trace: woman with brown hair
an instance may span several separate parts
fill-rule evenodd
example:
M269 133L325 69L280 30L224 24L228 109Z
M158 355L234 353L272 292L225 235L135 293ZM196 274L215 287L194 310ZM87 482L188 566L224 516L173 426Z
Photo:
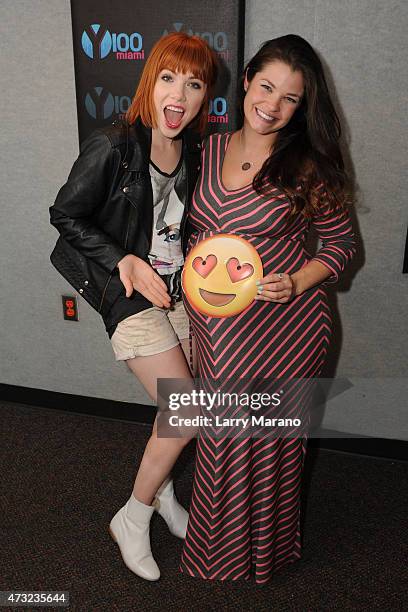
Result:
M347 205L347 179L339 144L340 124L330 97L320 60L312 47L298 35L287 35L265 43L246 66L242 83L243 125L237 132L210 136L202 151L202 168L189 214L193 229L188 251L198 244L201 252L193 261L191 274L202 275L206 283L201 295L215 310L235 297L231 284L254 272L250 262L231 257L228 263L217 261L214 246L217 234L227 234L248 242L262 260L263 278L258 278L258 293L248 306L231 316L205 315L191 302L186 289L185 301L196 341L199 376L213 387L230 390L238 379L276 381L279 389L285 389L285 381L300 381L301 393L293 394L293 403L285 407L286 416L300 416L307 423L309 385L301 382L320 376L329 347L332 321L325 285L336 281L354 254L355 246ZM265 427L255 435L236 434L226 427L215 439L210 427L202 430L197 445L197 459L189 522L181 566L182 572L206 579L247 579L253 573L258 584L267 581L278 568L299 558L301 549L299 520L301 483L307 435L294 427L284 436ZM210 290L211 274L223 263L227 289ZM313 257L304 248L309 229L315 230L323 245ZM207 238L211 247L205 259L203 244Z
M213 52L202 39L181 33L174 33L161 38L154 47L147 61L125 122L95 131L81 146L81 153L50 211L52 223L61 234L51 257L53 264L63 275L102 316L117 360L125 361L152 399L157 401L157 378L191 378L191 373L185 356L188 349L188 320L181 300L180 277L188 234L187 212L199 168L200 136L207 123L208 105L217 70ZM155 423L136 476L132 494L125 506L118 511L110 523L110 532L119 546L125 563L134 572L147 580L157 580L161 574L150 550L149 525L155 506L175 536L185 537L188 514L175 498L170 472L178 456L189 440L185 438L158 438Z

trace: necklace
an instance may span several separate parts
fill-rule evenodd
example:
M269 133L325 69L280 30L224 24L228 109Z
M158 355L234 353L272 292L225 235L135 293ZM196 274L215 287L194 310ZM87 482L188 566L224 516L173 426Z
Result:
M254 161L243 161L241 165L241 169L244 171L248 171L251 167L260 163L263 163L263 160L262 162L258 161L252 162ZM239 142L240 150L242 147L241 140L242 134L242 130L241 128L239 135Z

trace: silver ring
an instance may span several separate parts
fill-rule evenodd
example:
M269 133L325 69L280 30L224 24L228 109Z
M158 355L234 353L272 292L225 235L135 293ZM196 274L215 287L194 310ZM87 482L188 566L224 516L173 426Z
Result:
M284 274L282 273L278 273L278 276L281 280L283 278Z

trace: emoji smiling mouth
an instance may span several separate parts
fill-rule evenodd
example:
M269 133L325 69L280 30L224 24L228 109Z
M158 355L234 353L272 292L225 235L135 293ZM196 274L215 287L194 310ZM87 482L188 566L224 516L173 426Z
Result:
M204 301L213 306L223 306L229 304L236 296L236 294L225 294L210 292L203 289L199 289L199 293Z

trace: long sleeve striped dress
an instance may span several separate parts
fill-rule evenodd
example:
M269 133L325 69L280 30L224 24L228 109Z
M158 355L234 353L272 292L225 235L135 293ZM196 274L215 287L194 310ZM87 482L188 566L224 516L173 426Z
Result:
M303 246L312 224L323 244L314 259L328 267L332 274L326 282L310 289L286 304L254 301L241 313L227 318L216 318L200 314L184 299L197 345L199 375L202 379L261 378L305 379L319 376L329 348L332 320L325 289L326 283L335 282L355 252L355 244L348 212L335 212L323 205L310 223L300 214L288 220L289 203L285 194L276 189L267 196L259 196L250 185L234 190L227 190L221 181L221 169L230 134L215 134L209 138L203 151L202 168L193 199L190 220L195 230L190 241L190 248L202 240L218 233L236 234L246 239L256 248L262 260L265 275L274 272L294 273L312 259ZM228 437L217 439L202 432L197 440L197 455L189 522L181 562L181 572L206 579L247 579L253 574L257 583L266 582L277 569L301 557L299 521L301 480L306 448L306 437Z

